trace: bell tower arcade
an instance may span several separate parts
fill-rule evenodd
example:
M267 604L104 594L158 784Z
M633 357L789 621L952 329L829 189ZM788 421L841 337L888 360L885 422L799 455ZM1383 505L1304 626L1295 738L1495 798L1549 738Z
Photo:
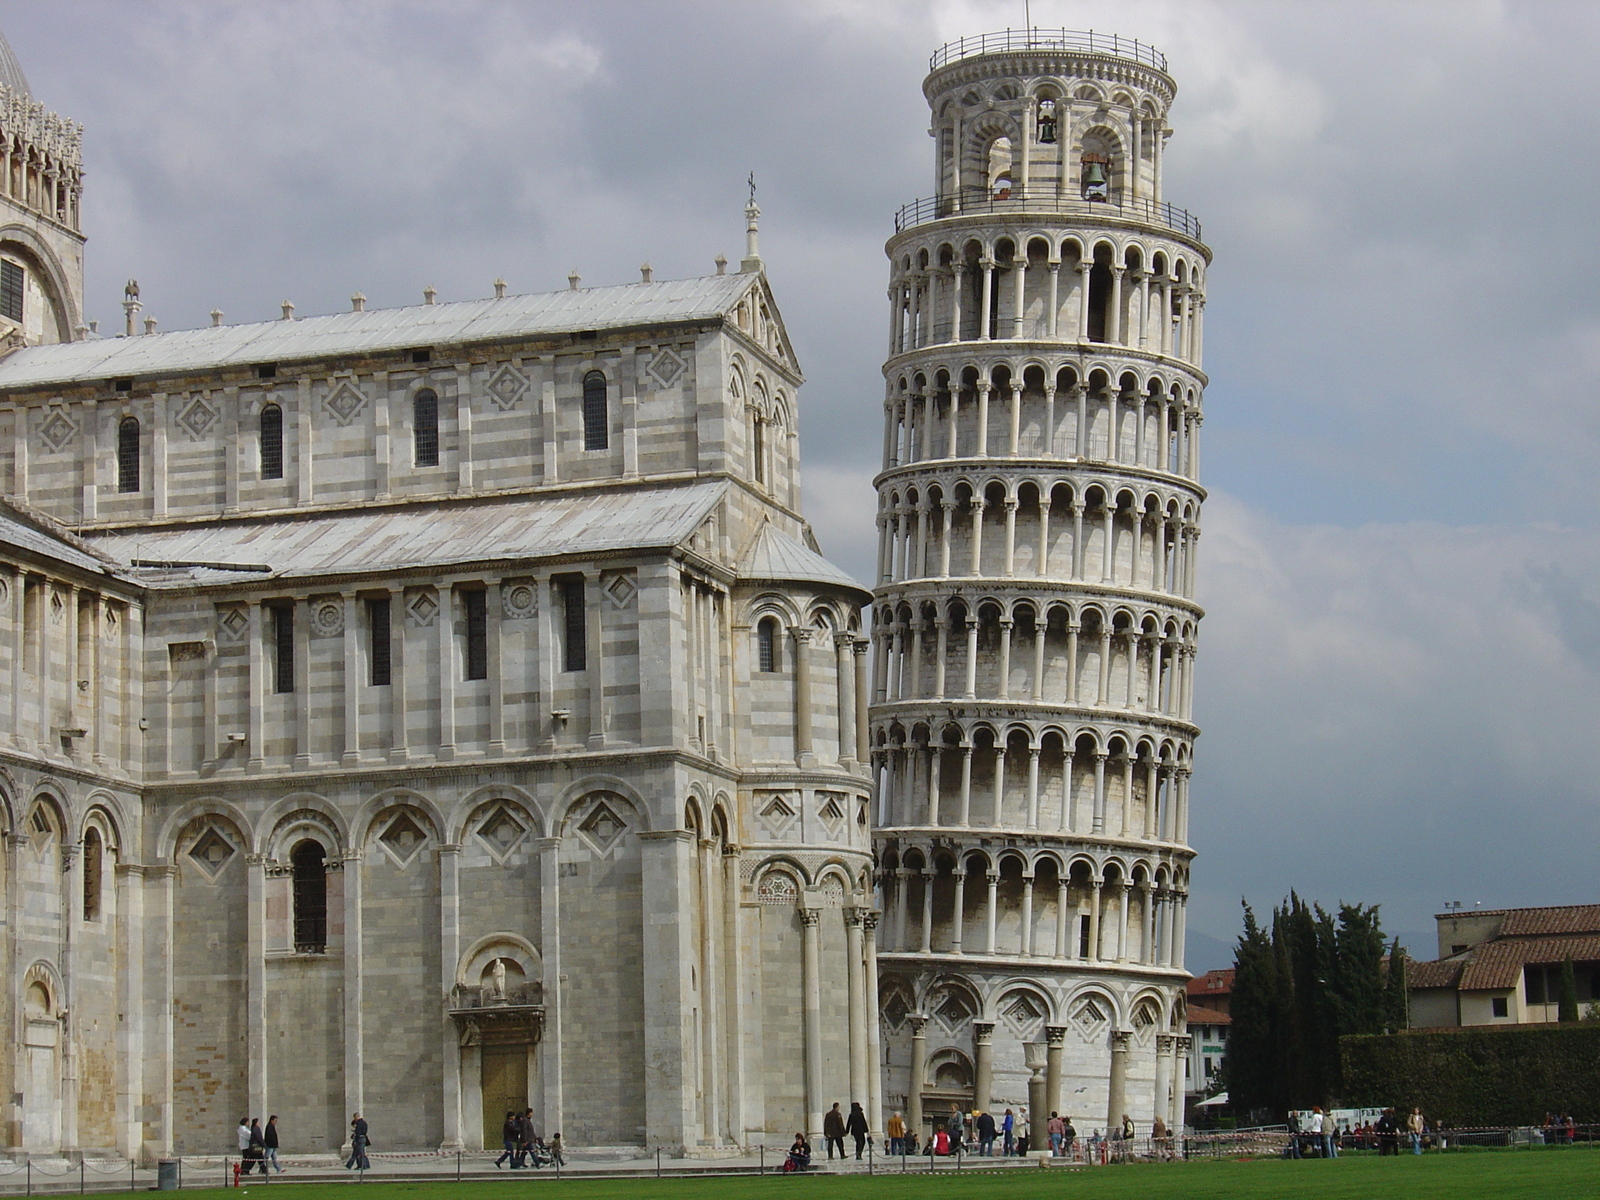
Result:
M1163 159L1175 86L1163 55L1143 43L1096 33L1033 29L966 38L940 48L924 83L934 143L934 195L901 208L887 246L890 273L883 468L876 480L880 545L874 612L875 672L871 723L883 929L879 962L886 1108L902 1110L919 1139L959 1109L1032 1111L1037 1145L1051 1110L1064 1113L1084 1137L1132 1118L1140 1137L1182 1124L1185 1086L1184 915L1189 876L1187 801L1194 737L1190 698L1199 609L1194 601L1205 284L1210 256L1195 218L1165 201Z

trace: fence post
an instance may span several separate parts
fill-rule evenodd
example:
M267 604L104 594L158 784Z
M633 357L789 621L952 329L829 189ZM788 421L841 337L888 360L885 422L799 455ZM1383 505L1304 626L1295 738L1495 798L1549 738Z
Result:
M764 1175L764 1142L759 1145L759 1157L758 1174Z
M456 1156L457 1161L456 1180L459 1184L462 1176L462 1152L458 1149Z
M661 1149L658 1145L656 1153L656 1177L661 1178Z
M869 1177L873 1175L874 1171L874 1145L873 1140L869 1139L867 1148L868 1154Z
M30 1197L32 1193L31 1186L31 1178L32 1174L31 1165L31 1154L27 1161L27 1167L26 1180L27 1184L26 1193Z
M80 1195L85 1194L85 1161L81 1152L80 1153Z

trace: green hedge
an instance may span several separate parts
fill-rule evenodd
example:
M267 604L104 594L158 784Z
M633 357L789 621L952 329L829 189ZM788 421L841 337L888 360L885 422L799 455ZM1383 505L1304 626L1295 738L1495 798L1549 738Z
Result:
M1388 1035L1353 1035L1340 1038L1347 1105L1421 1107L1428 1117L1455 1127L1540 1124L1547 1112L1569 1112L1580 1123L1600 1122L1600 1023L1410 1031Z

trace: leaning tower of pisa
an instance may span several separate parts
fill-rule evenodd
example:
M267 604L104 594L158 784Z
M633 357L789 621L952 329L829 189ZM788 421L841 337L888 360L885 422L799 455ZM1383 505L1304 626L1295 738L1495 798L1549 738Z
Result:
M1189 1041L1185 1033L1183 947L1189 864L1187 801L1192 752L1191 681L1199 609L1193 599L1198 522L1204 290L1209 256L1194 218L1164 201L1163 156L1175 86L1163 56L1147 45L1106 35L1035 29L960 40L937 51L924 84L934 143L933 196L904 206L888 244L891 311L875 601L876 672L872 732L879 789L876 838L886 927L880 957L885 1108L902 1109L919 1137L959 1108L1038 1110L1066 1112L1084 1136L1131 1115L1142 1137L1155 1117L1181 1125Z

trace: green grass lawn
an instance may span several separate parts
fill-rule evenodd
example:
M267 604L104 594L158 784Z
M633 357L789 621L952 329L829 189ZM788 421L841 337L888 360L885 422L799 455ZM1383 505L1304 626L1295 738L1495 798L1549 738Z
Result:
M528 1193L570 1200L769 1200L776 1196L824 1200L846 1197L879 1200L1161 1200L1299 1200L1459 1200L1470 1197L1546 1200L1600 1197L1600 1155L1582 1148L1520 1151L1484 1151L1385 1158L1349 1156L1336 1161L1226 1160L1168 1164L1130 1164L1079 1171L1019 1169L989 1172L941 1170L937 1175L830 1176L824 1173L794 1176L581 1180L540 1177L477 1183L384 1183L373 1179L361 1185L360 1200L505 1200ZM352 1200L348 1183L294 1185L291 1200Z

